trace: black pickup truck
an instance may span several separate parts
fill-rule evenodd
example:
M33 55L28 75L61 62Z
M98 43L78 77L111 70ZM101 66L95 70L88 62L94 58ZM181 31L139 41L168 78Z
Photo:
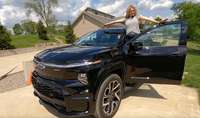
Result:
M155 25L137 35L126 43L124 40L126 33L125 29L102 29L88 33L83 36L70 46L56 48L43 51L34 56L34 61L35 69L32 75L32 81L34 89L34 94L40 98L44 103L56 109L60 113L64 114L71 117L77 117L93 115L97 117L105 118L112 117L115 115L120 105L121 99L126 85L136 83L146 83L169 84L179 84L181 83L185 60L187 47L186 48L187 38L187 21L173 21Z

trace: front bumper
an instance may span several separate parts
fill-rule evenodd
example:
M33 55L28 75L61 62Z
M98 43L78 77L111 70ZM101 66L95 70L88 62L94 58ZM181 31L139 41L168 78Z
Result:
M52 107L58 111L58 113L60 113L69 116L80 116L85 116L92 115L94 111L95 105L92 92L91 93L89 87L82 84L77 80L67 80L55 81L49 80L40 76L35 72L33 72L32 79L31 77L32 81L34 90L34 95L38 97L46 104Z

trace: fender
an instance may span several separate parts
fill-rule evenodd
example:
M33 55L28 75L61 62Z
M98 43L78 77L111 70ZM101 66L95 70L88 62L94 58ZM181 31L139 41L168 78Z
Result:
M121 77L123 84L124 82L124 78L126 77L125 72L126 74L126 66L124 62L125 61L117 61L119 62L111 63L102 68L99 72L97 76L97 79L96 80L93 95L94 93L94 98L96 99L100 86L103 82L105 80L105 76L109 74L110 73L111 73L116 70L121 69L123 70L122 75L122 79Z

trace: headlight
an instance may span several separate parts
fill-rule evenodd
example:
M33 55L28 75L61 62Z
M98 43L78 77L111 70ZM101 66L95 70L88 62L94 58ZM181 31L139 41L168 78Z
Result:
M82 84L87 85L88 85L87 74L85 73L79 73L78 75L78 79Z
M64 68L73 67L86 66L93 64L93 62L84 62L82 63L74 63L66 65L64 65Z

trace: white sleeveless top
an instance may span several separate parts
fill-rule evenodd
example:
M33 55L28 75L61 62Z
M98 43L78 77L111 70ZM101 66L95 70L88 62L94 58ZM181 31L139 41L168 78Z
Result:
M132 19L132 17L128 18L125 18L125 24L126 34L129 34L127 33L133 32L139 34L140 33L139 24L139 20L140 22L139 17L139 15L134 16Z

